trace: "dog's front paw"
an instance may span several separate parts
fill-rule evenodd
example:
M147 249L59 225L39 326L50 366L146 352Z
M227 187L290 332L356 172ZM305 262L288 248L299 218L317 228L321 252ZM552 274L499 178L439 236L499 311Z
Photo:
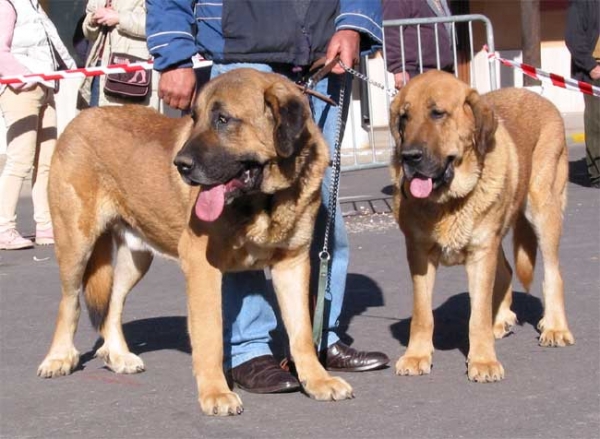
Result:
M487 361L468 361L468 379L471 381L483 383L488 382L494 382L502 380L504 377L504 369L501 363L496 360L491 360Z
M223 392L221 393L215 393L200 397L199 402L203 413L210 416L230 416L239 415L244 411L241 399L235 392Z
M405 355L400 357L395 366L397 375L423 375L431 373L432 363L432 355L424 355L420 356L414 355Z
M329 376L326 378L302 381L303 388L308 395L316 400L325 401L335 401L354 398L353 388L342 378Z
M145 367L142 359L136 355L130 352L119 353L111 352L104 346L96 351L96 357L102 358L107 367L116 373L127 374L132 374L141 372L145 370Z
M512 332L512 327L517 324L517 316L513 311L509 310L503 310L499 311L494 321L493 330L494 336L496 339L500 339L506 336Z
M37 373L38 376L44 378L52 378L67 375L71 373L76 368L79 363L80 354L73 346L62 353L49 353L38 368Z

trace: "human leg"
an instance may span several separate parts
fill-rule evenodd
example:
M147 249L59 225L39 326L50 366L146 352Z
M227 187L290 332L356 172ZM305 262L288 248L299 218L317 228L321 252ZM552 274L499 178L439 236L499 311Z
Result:
M89 106L91 107L95 107L99 106L100 86L100 77L98 76L94 76L91 81L90 96L90 101Z
M231 370L233 380L241 387L248 391L258 393L272 393L299 390L299 382L288 372L283 370L273 356L271 348L272 338L271 333L277 328L278 323L274 310L274 295L268 285L263 271L231 273L224 274L222 288L223 306L224 344L225 342L224 356L225 368ZM211 78L240 67L250 67L270 73L271 69L267 64L248 64L244 63L228 64L216 64L212 65Z
M32 197L34 212L34 219L36 223L36 242L39 244L53 244L53 238L51 231L52 227L47 193L48 179L52 155L55 149L57 134L56 121L57 121L53 89L44 89L45 94L40 114L40 128L38 131L36 157L32 182Z
M335 331L339 324L339 317L341 313L346 284L347 271L349 260L349 243L341 208L338 200L335 205L333 228L329 230L329 238L330 268L329 287L325 298L327 314L324 320L322 343L318 348L323 349L339 341L339 337ZM346 115L349 106L350 96L348 92L345 96L343 108L332 106L323 101L316 98L311 98L311 105L313 112L313 116L323 133L324 137L330 148L331 161L335 156L335 149L336 141L340 144L346 117L339 118L339 111L343 111L342 116ZM318 267L316 253L322 249L325 231L325 225L329 218L329 208L333 183L333 170L330 166L326 172L321 190L322 200L322 205L317 222L318 226L316 229L313 255L313 279L317 273ZM345 86L349 93L350 88L343 81L348 80L346 76L330 75L315 85L316 91L330 97L335 101L339 102L341 86ZM340 138L336 139L339 131ZM337 126L341 121L341 126Z
M259 356L272 354L270 347L271 338L270 333L277 327L277 322L273 307L273 294L267 286L263 270L247 272L228 273L224 275L222 286L223 294L223 309L225 340L229 345L224 352L225 369L230 369Z
M584 115L584 119L586 151L586 159L588 174L590 181L590 185L594 187L600 187L600 98L589 95L584 95L585 106ZM592 85L600 86L600 80L596 80Z
M324 318L323 338L319 347L326 366L329 370L348 371L365 371L380 368L388 363L389 359L384 353L360 351L354 349L341 342L337 333L344 300L349 259L349 242L341 207L338 199L335 204L335 217L329 238L330 268L329 287L325 298L327 314ZM314 117L320 127L329 146L332 160L334 159L336 145L341 146L346 121L351 99L351 88L352 78L348 75L330 75L316 85L316 91L330 97L336 102L340 101L341 90L345 91L343 106L334 107L319 99L312 97L311 102ZM332 192L334 177L332 168L328 168L322 186L322 208L317 221L317 228L313 245L313 280L318 274L318 253L323 247L325 229Z
M223 278L222 296L224 335L224 357L225 369L231 370L231 378L241 388L252 393L278 393L299 390L299 383L290 373L282 369L279 363L272 354L271 347L272 340L271 333L277 329L277 319L274 312L274 295L272 290L267 287L263 270L250 272L226 273Z
M32 168L35 156L39 115L43 93L43 89L40 85L33 89L16 93L9 87L0 96L0 108L2 112L7 130L7 139L6 162L0 178L0 233L9 233L13 235L10 242L2 239L1 248L11 249L31 247L33 243L10 231L16 230L16 209L20 193L25 179L28 175Z

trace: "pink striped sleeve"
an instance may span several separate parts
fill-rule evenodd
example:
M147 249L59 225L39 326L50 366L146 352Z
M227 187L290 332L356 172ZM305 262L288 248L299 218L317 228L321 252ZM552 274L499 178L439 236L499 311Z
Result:
M32 73L24 66L12 55L10 51L13 33L16 20L16 15L15 11L8 1L4 0L0 0L0 76L8 76Z

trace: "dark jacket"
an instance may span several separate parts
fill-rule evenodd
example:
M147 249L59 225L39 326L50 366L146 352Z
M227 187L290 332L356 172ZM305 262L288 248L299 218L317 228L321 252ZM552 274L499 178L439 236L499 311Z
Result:
M405 61L405 70L403 67L400 37L400 30L398 26L385 26L384 30L387 70L393 73L398 73L404 70L412 77L420 73L418 49L418 33L417 26L403 26L403 38ZM437 16L425 0L383 0L383 21L400 19L433 17ZM435 25L420 25L423 71L438 68L435 39ZM453 54L450 37L446 27L442 24L437 24L438 32L440 64L439 69L452 71L453 63Z
M599 63L592 55L600 33L600 3L597 1L581 0L571 0L568 7L567 16L565 39L566 44L571 54L571 72L573 78L590 83L593 83L589 73Z
M324 55L329 41L335 31L345 29L355 30L361 33L361 45L364 50L382 43L382 38L380 1L376 0L253 0L224 0L220 2L200 2L164 0L148 0L147 31L148 47L155 58L154 67L160 71L172 67L191 65L190 58L198 52L208 59L221 62L287 63L292 65L307 66Z

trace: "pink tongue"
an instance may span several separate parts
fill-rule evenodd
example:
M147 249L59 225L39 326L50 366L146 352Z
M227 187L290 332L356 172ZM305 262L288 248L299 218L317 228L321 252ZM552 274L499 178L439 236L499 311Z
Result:
M217 219L221 214L224 208L225 198L225 185L219 185L209 189L201 189L200 193L196 202L195 208L195 212L198 218L203 221L211 222Z
M433 185L431 178L424 179L424 178L415 177L415 178L411 180L410 185L410 191L413 196L417 198L425 198L429 196L432 191Z

